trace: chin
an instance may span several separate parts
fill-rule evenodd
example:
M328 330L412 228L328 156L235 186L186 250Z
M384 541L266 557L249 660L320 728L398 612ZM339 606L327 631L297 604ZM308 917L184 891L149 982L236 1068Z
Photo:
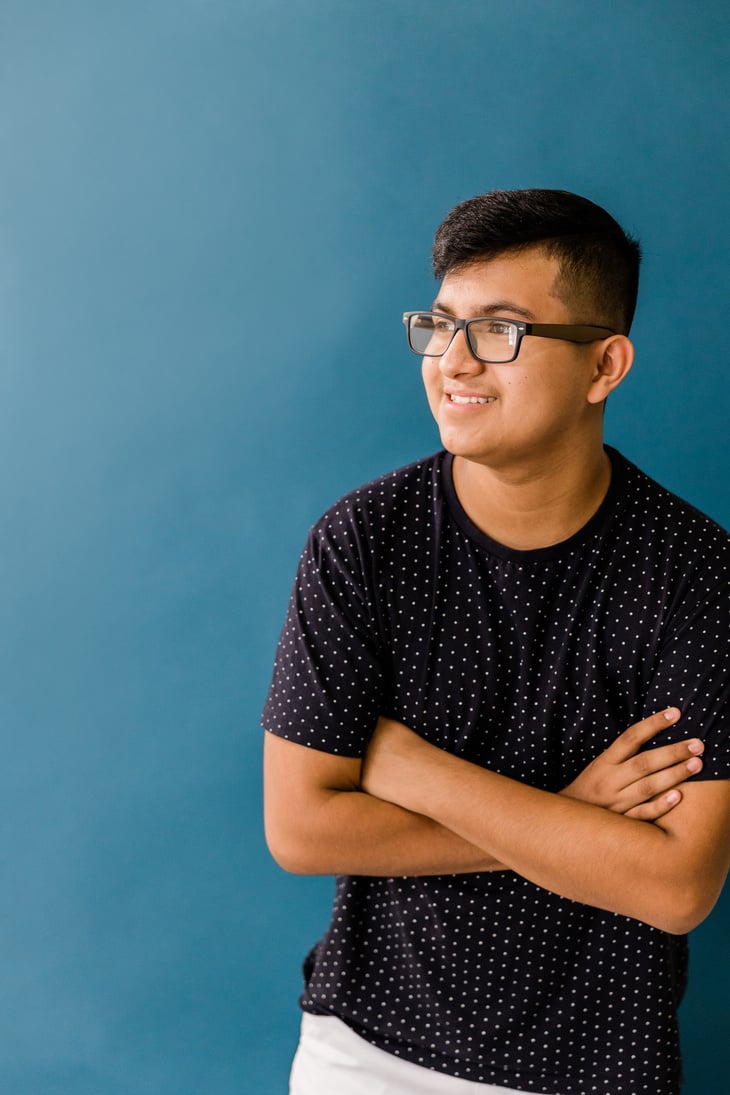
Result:
M440 436L442 447L454 456L476 463L488 463L490 459L498 456L499 447L476 445L468 440L448 432L442 432Z

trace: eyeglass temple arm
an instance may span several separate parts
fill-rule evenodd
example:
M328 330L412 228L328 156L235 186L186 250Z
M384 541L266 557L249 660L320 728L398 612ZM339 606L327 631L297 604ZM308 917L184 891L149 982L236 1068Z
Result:
M579 342L590 342L613 336L617 332L604 327L589 325L531 324L527 323L525 333L550 338Z

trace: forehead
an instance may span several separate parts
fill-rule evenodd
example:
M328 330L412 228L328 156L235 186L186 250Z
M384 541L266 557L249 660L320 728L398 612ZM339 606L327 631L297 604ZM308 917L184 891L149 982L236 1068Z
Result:
M461 317L483 314L507 314L534 321L551 322L564 322L568 318L566 306L557 295L555 288L560 271L558 261L541 250L533 248L517 253L509 253L478 261L445 274L434 304Z

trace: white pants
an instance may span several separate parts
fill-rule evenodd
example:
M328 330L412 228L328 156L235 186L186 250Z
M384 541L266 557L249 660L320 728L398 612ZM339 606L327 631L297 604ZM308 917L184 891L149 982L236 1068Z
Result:
M525 1095L512 1089L479 1083L443 1074L399 1058L372 1045L359 1036L340 1020L330 1016L318 1016L303 1013L301 1035L291 1072L289 1095Z

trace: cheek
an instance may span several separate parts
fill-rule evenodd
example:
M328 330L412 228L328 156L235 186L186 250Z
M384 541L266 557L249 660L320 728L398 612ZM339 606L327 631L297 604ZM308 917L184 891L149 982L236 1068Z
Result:
M560 403L565 399L572 385L556 370L551 371L547 369L538 373L537 370L514 372L502 378L501 385L505 393L515 400L519 399L528 405L542 405Z
M436 402L440 399L441 393L440 372L437 364L431 359L423 357L422 362L422 366L421 370L424 387L429 404L433 407Z

